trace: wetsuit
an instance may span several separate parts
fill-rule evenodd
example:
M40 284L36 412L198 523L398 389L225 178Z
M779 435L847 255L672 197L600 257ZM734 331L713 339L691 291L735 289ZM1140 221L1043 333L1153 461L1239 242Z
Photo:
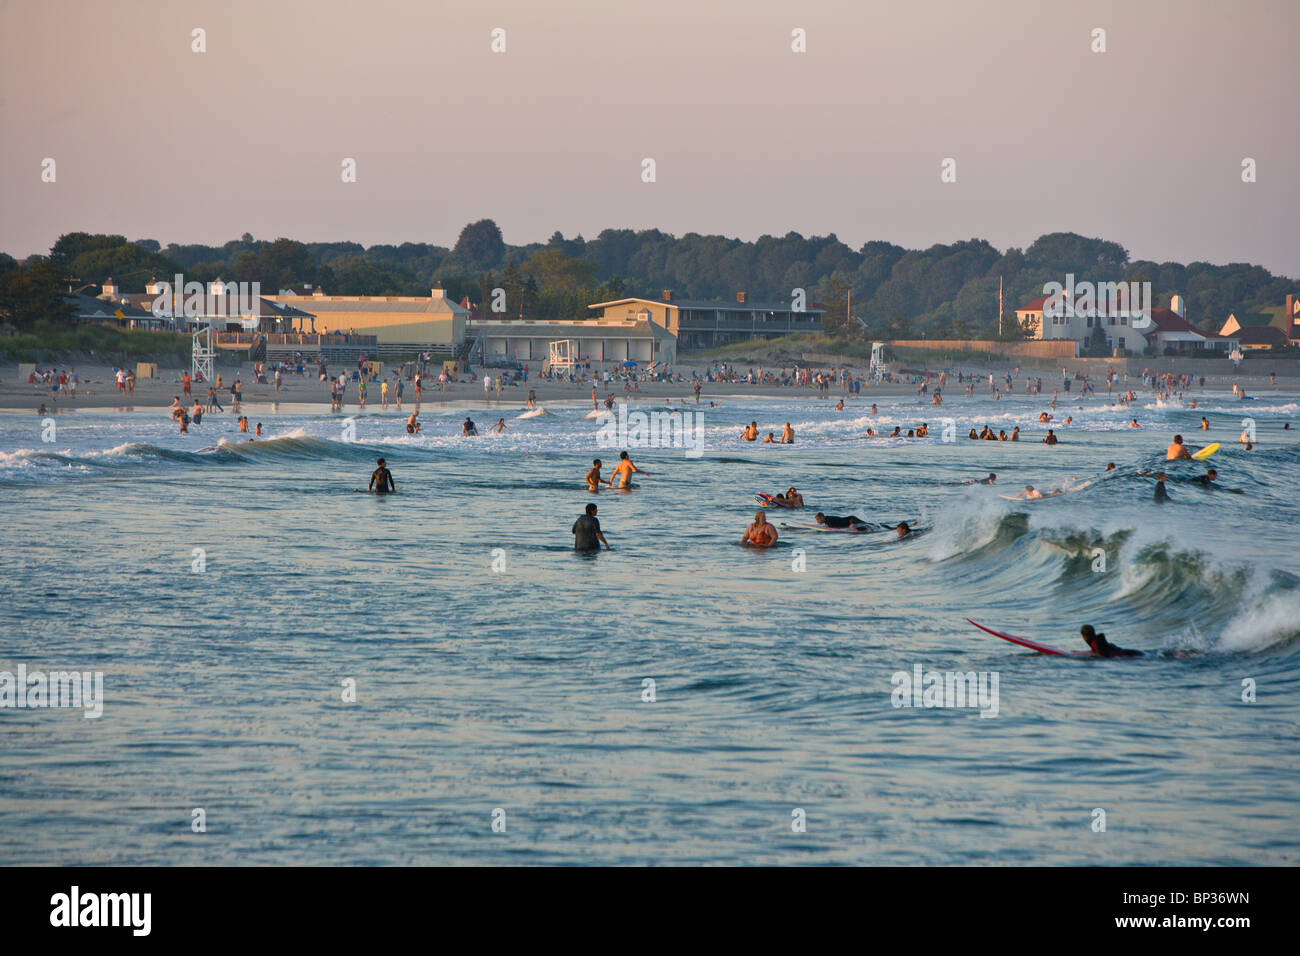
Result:
M381 494L396 490L394 481L390 472L384 465L373 471L370 483L369 489Z
M572 532L575 536L574 550L580 552L598 551L600 547L597 535L600 533L600 525L598 519L592 515L582 515L575 522L572 528Z
M1165 482L1157 481L1153 494L1153 501L1160 503L1170 500L1169 496L1166 489Z
M1097 655L1106 658L1144 656L1142 651L1125 649L1109 643L1104 634L1097 634L1090 646Z
M825 527L841 529L859 526L866 526L866 522L854 515L844 516L823 515L823 523Z

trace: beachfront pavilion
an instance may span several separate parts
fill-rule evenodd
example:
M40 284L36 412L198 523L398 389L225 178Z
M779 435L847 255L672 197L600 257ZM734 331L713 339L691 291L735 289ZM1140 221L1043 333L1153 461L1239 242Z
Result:
M738 292L734 301L675 299L672 290L664 290L659 298L632 297L592 304L587 308L600 311L602 319L650 323L671 333L682 350L710 348L732 342L796 334L822 333L824 310L809 305L804 311L795 311L791 302L751 302L745 292Z
M321 333L373 336L378 350L387 353L427 351L444 354L455 354L465 340L470 311L447 297L441 285L432 287L431 296L347 296L325 295L319 288L305 294L306 290L287 290L264 297L278 304L302 310L314 317L314 327L306 330Z
M630 360L643 366L656 361L671 365L676 361L677 339L671 332L650 321L590 320L573 322L542 320L481 319L472 321L470 334L474 344L472 356L482 361L505 360L540 363L548 359L552 342L566 339L575 343L574 362L589 362L595 365L619 364Z

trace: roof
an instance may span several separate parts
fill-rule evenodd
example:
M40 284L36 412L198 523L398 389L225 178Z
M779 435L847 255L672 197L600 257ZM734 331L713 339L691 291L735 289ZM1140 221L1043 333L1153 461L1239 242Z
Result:
M447 317L460 316L468 318L470 313L456 302L444 298L399 296L294 296L279 294L267 297L276 302L292 303L296 301L308 308L311 315L367 312L386 313L416 313Z
M78 318L117 318L115 313L120 310L125 318L131 319L152 318L151 313L128 303L120 303L78 293L65 296L65 298L72 307Z
M282 305L266 297L258 297L258 316L269 318L300 317L310 317L314 313L302 311L287 305ZM154 302L158 300L159 295L152 293L132 293L118 296L110 300L101 300L121 304L128 304L151 314ZM235 318L242 316L239 297L229 292L224 292L221 297L222 301L213 315ZM206 308L208 303L213 301L210 293L204 292L203 300ZM189 297L179 297L183 303Z
M1040 312L1044 309L1048 296L1043 296L1033 300L1015 311L1019 312L1030 311L1036 312Z
M747 312L792 312L791 303L786 301L774 302L747 301L743 303L734 301L717 300L669 299L646 297L629 297L626 298L591 304L587 308L594 309L640 302L647 302L678 309ZM808 307L803 312L821 314L826 310L814 307Z
M1290 343L1286 332L1276 326L1266 325L1244 328L1234 336L1242 346L1268 346L1285 347Z
M1262 313L1232 313L1229 318L1234 318L1240 327L1266 326L1271 324L1272 319L1270 315Z
M1154 308L1150 310L1153 327L1143 333L1147 338L1159 333L1176 334L1174 333L1193 334L1206 339L1223 340L1234 340L1239 337L1235 335L1224 336L1213 332L1208 332L1190 324L1181 316L1167 308Z

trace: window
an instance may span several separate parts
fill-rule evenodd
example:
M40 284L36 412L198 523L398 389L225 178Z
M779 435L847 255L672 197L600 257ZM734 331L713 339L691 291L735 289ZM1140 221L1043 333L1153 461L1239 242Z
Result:
M1127 326L1127 319L1128 319L1127 315L1122 315L1120 318L1120 324L1123 326Z
M1094 319L1090 315L1087 319L1087 327L1090 329L1094 327Z

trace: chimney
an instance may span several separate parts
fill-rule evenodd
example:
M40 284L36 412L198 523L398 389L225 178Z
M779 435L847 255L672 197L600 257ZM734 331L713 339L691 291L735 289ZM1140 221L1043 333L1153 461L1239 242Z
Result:
M746 301L746 293L742 291L736 293L736 302L739 304L744 304Z
M1181 317L1184 317L1185 309L1184 300L1182 296L1178 294L1171 295L1169 310Z
M663 289L661 297L664 301L672 301L672 289Z

